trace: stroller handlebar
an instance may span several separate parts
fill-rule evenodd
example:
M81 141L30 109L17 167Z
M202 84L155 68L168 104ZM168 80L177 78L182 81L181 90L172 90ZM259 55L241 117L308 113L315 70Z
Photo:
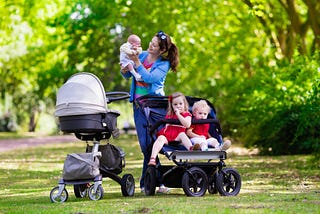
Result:
M112 92L106 92L106 95L107 103L110 103L114 101L122 100L126 99L130 97L130 94L128 92L120 91L116 91Z
M158 121L150 128L150 133L154 133L160 125L166 124L170 124L181 125L180 121L177 119L162 119ZM216 125L220 128L219 120L217 119L192 119L191 123L194 124L212 124L212 123Z

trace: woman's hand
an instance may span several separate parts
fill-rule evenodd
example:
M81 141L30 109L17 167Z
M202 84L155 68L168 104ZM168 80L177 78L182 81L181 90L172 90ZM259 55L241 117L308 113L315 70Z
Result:
M127 73L129 70L128 66L125 67L121 65L120 64L122 74L123 73Z
M137 54L133 54L129 55L128 53L128 57L134 62L136 67L140 66L141 64L140 60L139 59L139 55Z

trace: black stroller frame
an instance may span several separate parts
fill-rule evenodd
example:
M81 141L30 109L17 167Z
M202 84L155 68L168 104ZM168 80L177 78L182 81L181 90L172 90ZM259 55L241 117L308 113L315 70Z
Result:
M148 167L144 178L146 195L154 195L156 187L162 184L171 188L183 188L184 193L188 196L203 196L207 189L210 194L218 193L223 196L235 196L240 192L241 186L241 178L239 173L234 168L226 168L225 160L227 159L227 153L224 151L216 151L212 148L207 151L188 151L181 145L174 146L175 141L172 144L164 146L160 153L165 155L175 165L161 165L157 156L157 165ZM167 109L168 97L164 96L143 96L137 100L136 104L141 108L148 120L148 129L153 143L156 139L156 132L162 128L166 123L175 124L180 124L179 120L168 119L164 119ZM206 100L211 109L208 119L202 120L192 119L192 124L199 124L210 123L210 128L209 133L217 139L220 144L223 144L221 127L216 117L216 112L213 106L209 101L205 99L186 96L187 100L190 106L190 112L195 101L202 100Z
M129 98L129 94L126 92L111 92L105 93L100 80L94 75L90 73L78 73L69 78L70 81L78 78L86 84L88 79L88 84L96 83L100 84L101 94L103 98L100 112L96 113L90 113L91 110L85 108L86 102L84 105L77 103L73 103L77 112L80 105L80 112L88 112L88 114L73 114L73 110L66 109L68 115L62 115L56 110L56 117L58 112L59 123L61 131L68 133L74 133L77 138L87 142L87 152L92 153L93 158L101 158L103 153L100 150L100 141L104 139L117 138L120 134L119 130L116 126L117 118L120 114L119 112L114 110L104 109L103 105L115 101ZM102 179L105 177L109 177L121 185L122 196L134 196L135 184L133 176L130 174L126 174L120 178L119 173L102 167L103 162L100 162L100 166L99 168L100 174L89 179L84 179L66 180L63 178L60 179L57 186L52 189L50 193L50 200L53 202L65 202L68 198L68 193L66 189L66 185L72 184L74 188L74 193L77 198L83 198L88 195L91 200L99 200L103 198L104 192L102 185ZM69 108L70 103L66 102L62 108ZM67 86L67 95L70 96L70 90ZM89 146L89 142L93 142L93 146ZM71 84L73 91L75 86ZM56 109L59 109L58 103ZM92 150L89 152L88 149Z

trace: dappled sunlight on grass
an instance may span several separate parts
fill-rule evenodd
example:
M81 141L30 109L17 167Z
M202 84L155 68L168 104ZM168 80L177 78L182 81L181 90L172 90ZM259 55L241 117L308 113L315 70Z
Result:
M58 186L58 182L62 175L63 164L67 154L72 153L84 153L86 146L86 142L66 143L60 143L36 147L23 150L2 153L0 159L0 200L4 203L0 206L0 210L6 213L14 212L12 206L17 205L18 213L27 213L31 208L40 210L51 209L58 213L93 213L106 211L106 206L110 211L115 210L121 213L175 213L180 209L184 214L188 209L185 205L196 209L200 207L202 213L209 213L213 211L229 213L273 213L276 209L280 213L288 212L288 207L295 207L290 210L297 210L301 213L315 212L314 206L319 206L320 186L319 170L309 165L310 156L276 156L238 155L233 153L225 160L226 166L234 168L240 173L242 181L242 187L239 194L235 197L222 197L218 194L211 194L207 193L202 197L187 197L182 188L171 188L170 193L166 195L157 194L153 196L146 196L140 192L139 181L141 175L142 159L140 148L135 136L124 136L113 143L126 151L126 166L118 176L122 177L126 174L132 174L135 180L135 193L133 197L123 197L120 184L110 178L103 178L102 186L105 194L102 200L92 201L88 198L76 198L72 185L65 185L69 195L69 200L64 204L51 204L49 196L51 189ZM172 161L168 160L164 155L159 155L161 163L165 165L175 165Z

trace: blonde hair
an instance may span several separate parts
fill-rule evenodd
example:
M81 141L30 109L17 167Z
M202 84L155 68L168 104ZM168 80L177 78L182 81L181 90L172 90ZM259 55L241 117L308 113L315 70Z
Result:
M172 94L168 97L168 107L167 111L168 115L174 115L174 111L172 105L172 101L177 98L180 97L184 98L183 99L184 105L184 110L185 112L188 111L189 107L189 105L186 98L184 94L180 92L176 92Z
M205 110L208 113L208 115L211 109L210 107L205 100L201 100L199 101L198 101L193 104L192 111L193 113L201 109Z

